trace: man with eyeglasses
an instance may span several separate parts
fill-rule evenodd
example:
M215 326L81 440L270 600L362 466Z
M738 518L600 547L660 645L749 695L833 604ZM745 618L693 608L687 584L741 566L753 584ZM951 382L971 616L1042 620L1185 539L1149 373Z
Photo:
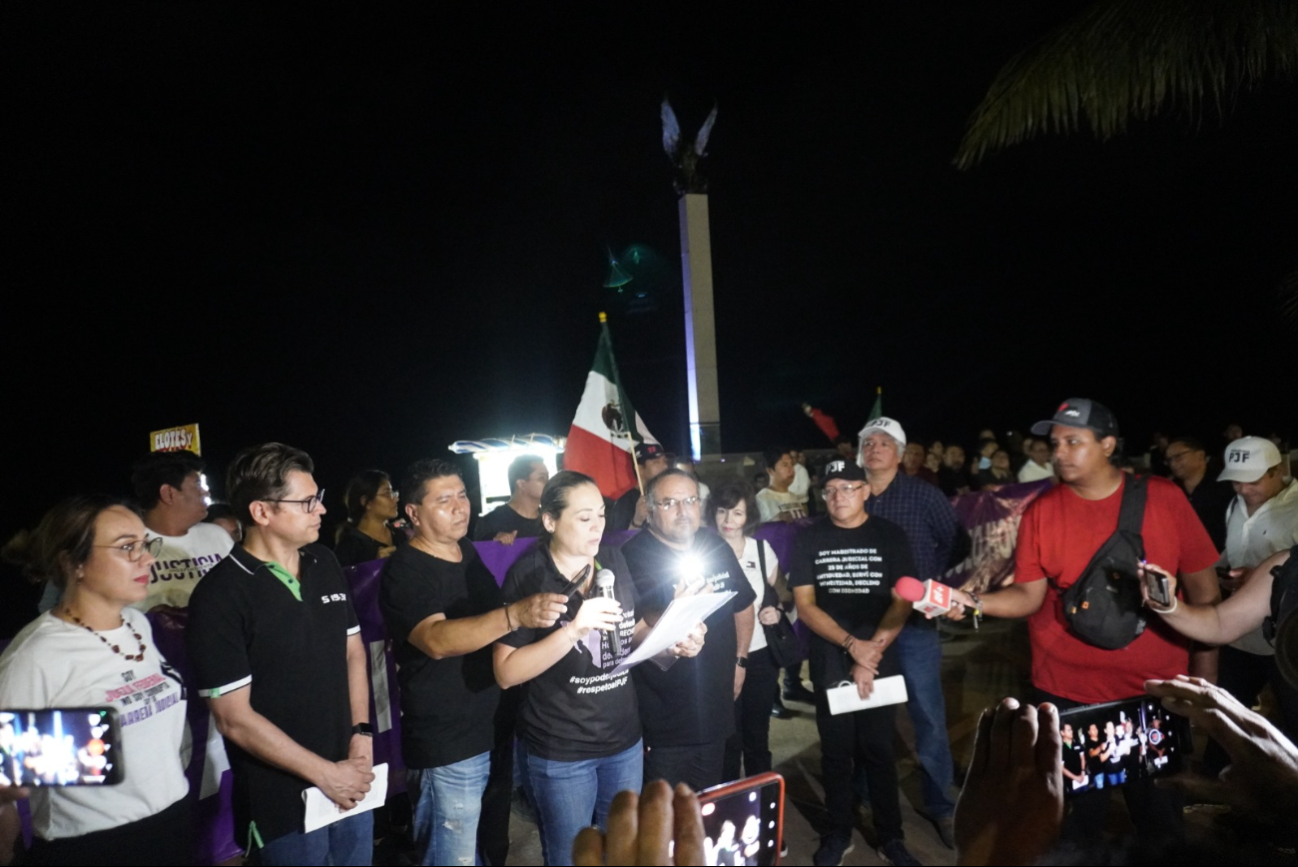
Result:
M653 478L645 488L648 519L643 530L621 547L643 609L650 623L670 604L679 585L718 592L734 591L737 596L706 619L707 637L702 651L694 658L677 660L666 672L654 664L644 664L632 669L645 732L644 781L663 779L673 786L683 781L697 790L721 783L725 743L734 729L734 701L741 692L753 628L755 593L729 544L710 532L700 532L701 512L697 481L687 472L671 468Z
M832 716L825 691L841 682L854 683L862 699L871 695L876 678L899 673L895 643L913 607L893 591L896 581L915 572L909 541L901 528L888 520L868 515L865 506L868 488L864 471L853 462L838 460L826 465L823 488L828 516L805 528L795 539L788 577L800 618L813 633L810 657L811 676L816 692L816 717L821 746L826 808L832 825L812 859L815 865L838 865L852 848L854 767L864 772L871 792L872 817L878 837L878 855L886 864L919 864L905 846L893 742L895 735L895 704Z
M1223 551L1226 544L1226 511L1235 494L1229 482L1217 481L1208 478L1209 462L1206 447L1198 440L1192 437L1179 437L1170 441L1164 453L1164 458L1177 485L1184 491L1217 551Z
M187 644L200 695L206 698L227 747L234 778L236 837L264 865L370 864L372 856L372 812L359 813L307 834L303 830L303 791L314 785L343 810L356 806L370 789L372 752L366 655L348 583L334 554L317 542L324 509L308 454L279 442L244 449L230 464L227 493L245 529L244 541L201 582L191 597Z
M900 423L886 416L870 421L860 432L860 456L869 488L865 509L870 515L881 517L901 527L907 537L915 564L913 576L920 580L940 580L945 572L968 556L969 537L941 489L899 471L907 439ZM897 640L899 664L908 692L907 710L914 725L917 756L923 773L924 810L945 846L954 848L954 800L951 794L954 772L946 721L945 701L940 678L941 648L935 624L918 615L913 615Z

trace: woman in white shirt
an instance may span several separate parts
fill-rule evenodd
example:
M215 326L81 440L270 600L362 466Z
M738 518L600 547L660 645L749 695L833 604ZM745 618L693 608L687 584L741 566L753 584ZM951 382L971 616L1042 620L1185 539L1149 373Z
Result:
M113 786L30 787L34 843L26 864L186 864L190 863L188 786L182 761L186 702L184 683L157 650L146 615L128 607L145 599L159 540L149 541L139 513L122 501L100 495L72 497L49 511L33 534L21 534L4 547L5 559L22 564L30 576L51 581L63 591L61 602L23 629L0 657L0 709L32 709L114 707L118 713L122 741L114 756L124 769L123 781Z
M749 776L771 770L772 760L769 748L769 731L772 701L776 693L778 670L770 656L764 626L778 623L780 611L772 603L776 601L773 589L779 573L779 563L769 543L751 538L760 523L760 515L754 492L748 484L732 483L720 487L712 493L706 512L707 521L732 548L756 594L754 608L758 622L751 639L744 686L735 704L736 730L726 743L722 778L728 780L739 779L742 758L743 773Z

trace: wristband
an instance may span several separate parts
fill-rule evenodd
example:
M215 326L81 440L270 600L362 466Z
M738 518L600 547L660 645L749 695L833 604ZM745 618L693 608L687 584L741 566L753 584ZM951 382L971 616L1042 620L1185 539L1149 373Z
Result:
M513 625L509 613L509 607L508 603L502 604L508 629L511 633L517 630L518 627Z
M1168 615L1176 611L1179 606L1179 600L1177 597L1173 596L1171 607L1167 608L1158 607L1152 604L1148 606L1157 613L1161 615Z
M352 735L360 735L368 737L373 737L373 728L369 722L364 722L353 725L351 731Z
M745 670L748 666L748 658L740 656L742 657L737 657L736 662L737 667Z

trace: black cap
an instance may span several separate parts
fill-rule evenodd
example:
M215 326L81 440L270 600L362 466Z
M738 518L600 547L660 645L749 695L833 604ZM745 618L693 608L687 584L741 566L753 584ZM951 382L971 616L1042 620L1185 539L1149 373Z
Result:
M832 480L859 481L864 481L866 477L864 470L853 461L839 460L834 460L825 465L823 477L823 482L826 483Z
M636 459L638 463L643 464L650 460L661 457L666 458L666 451L659 443L638 443L635 448Z
M1070 398L1060 405L1052 419L1038 422L1031 427L1031 434L1039 436L1049 435L1054 425L1091 429L1098 438L1119 436L1118 424L1114 415L1108 408L1090 399L1078 398Z

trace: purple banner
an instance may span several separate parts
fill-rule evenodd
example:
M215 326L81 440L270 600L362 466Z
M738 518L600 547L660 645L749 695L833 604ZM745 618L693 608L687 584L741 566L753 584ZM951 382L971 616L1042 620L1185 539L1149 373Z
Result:
M946 572L942 582L961 588L981 592L1005 586L1013 582L1015 547L1021 518L1028 505L1053 485L1049 479L1036 482L1007 485L996 490L972 492L952 498L952 503L958 517L969 532L971 539L971 551L966 560Z

